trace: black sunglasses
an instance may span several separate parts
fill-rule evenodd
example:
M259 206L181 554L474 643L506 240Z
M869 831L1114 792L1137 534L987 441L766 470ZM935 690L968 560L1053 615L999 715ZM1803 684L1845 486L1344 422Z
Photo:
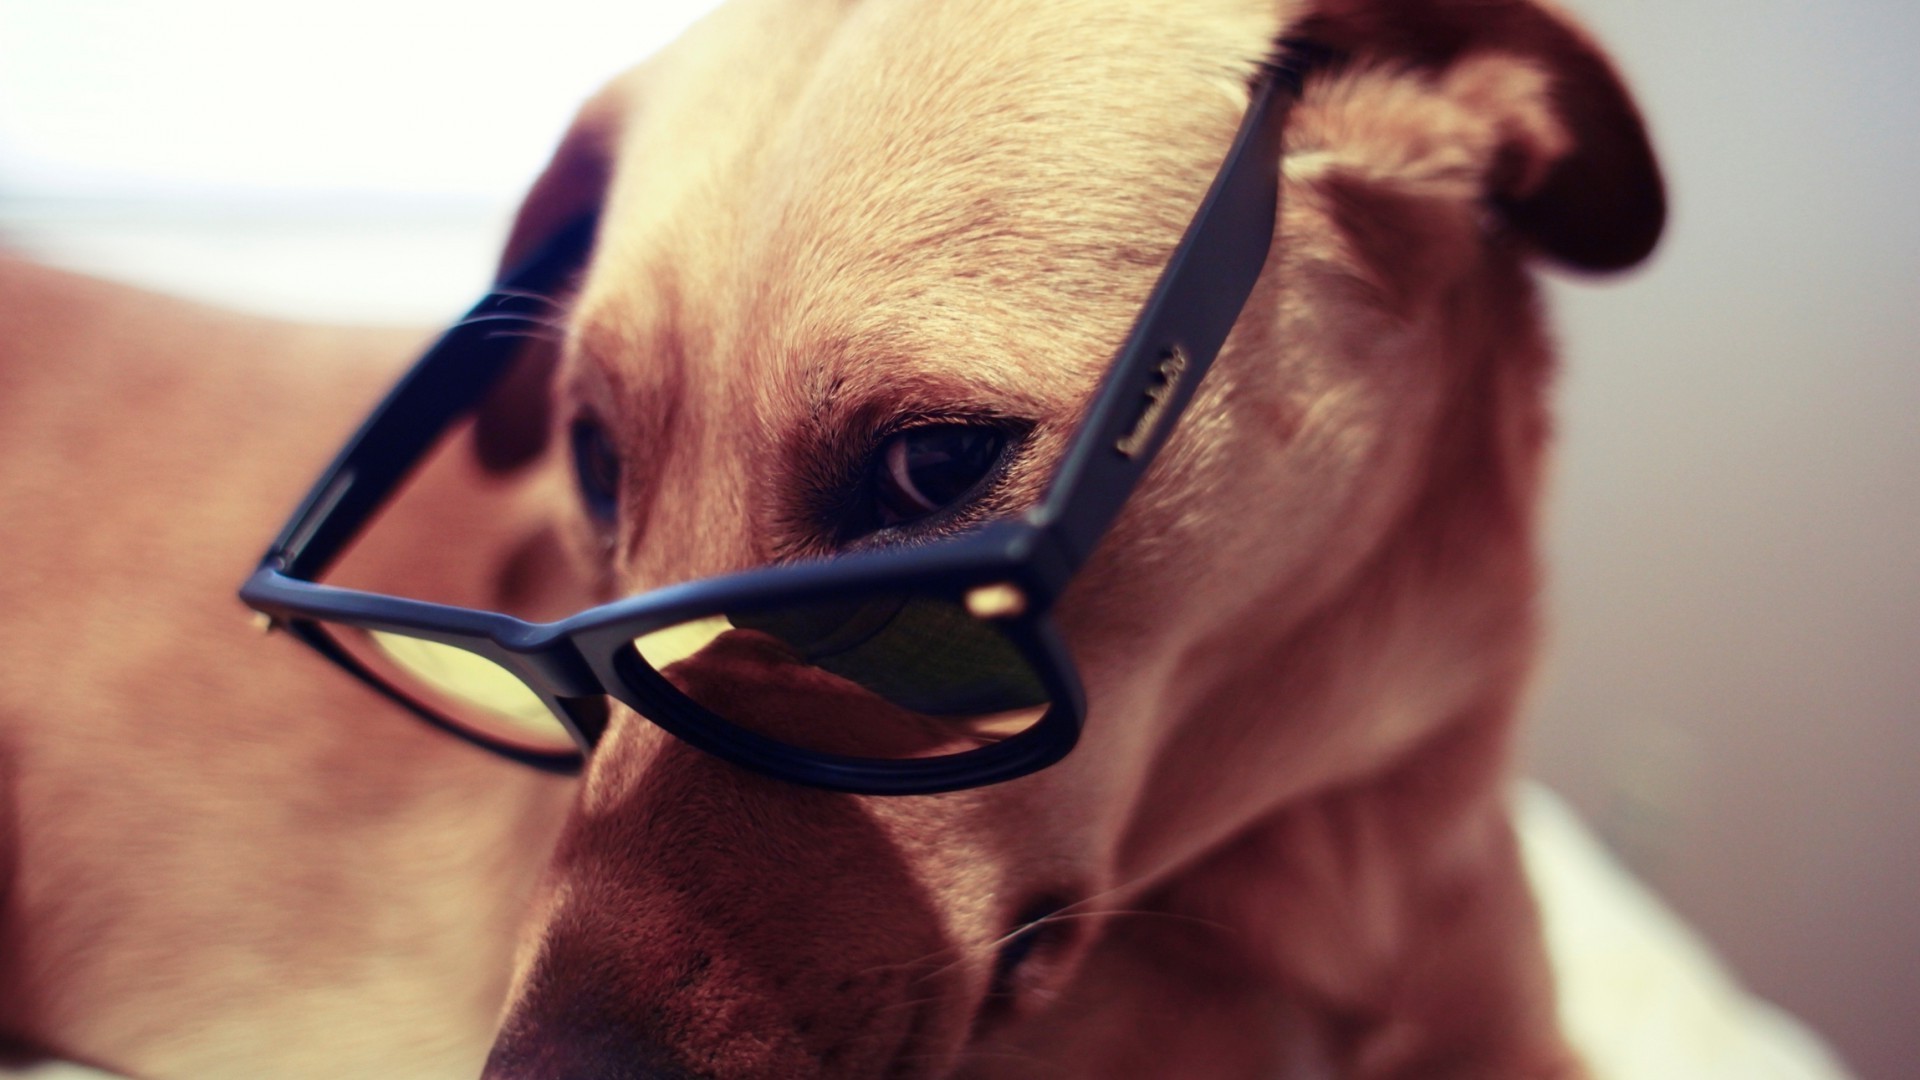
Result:
M771 567L659 589L546 623L316 583L448 428L472 412L511 368L519 344L500 329L534 322L586 261L597 223L581 219L557 235L432 346L376 409L318 481L239 592L246 603L423 719L516 761L558 771L576 770L604 733L609 695L697 748L768 775L818 787L865 794L925 794L1005 781L1056 763L1076 744L1086 710L1079 678L1047 612L1115 520L1230 332L1265 264L1276 222L1283 121L1314 49L1287 48L1261 74L1242 125L1209 191L1118 353L1042 502L1019 519L996 522L936 544Z

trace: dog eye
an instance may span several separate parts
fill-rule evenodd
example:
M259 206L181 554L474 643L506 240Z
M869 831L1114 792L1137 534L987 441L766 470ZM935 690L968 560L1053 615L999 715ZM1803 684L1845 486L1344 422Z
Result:
M570 437L576 480L585 507L594 518L602 522L612 522L617 515L620 480L620 460L611 438L602 423L590 416L582 416L575 419L571 427Z
M872 485L878 521L882 528L911 523L954 505L973 491L998 462L1008 442L1006 434L997 428L977 425L945 424L914 428L893 434L881 445L874 459Z

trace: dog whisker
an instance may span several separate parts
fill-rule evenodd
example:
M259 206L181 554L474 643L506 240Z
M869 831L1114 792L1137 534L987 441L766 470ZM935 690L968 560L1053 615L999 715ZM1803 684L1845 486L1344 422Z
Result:
M1023 924L987 944L989 949L997 950L1004 947L1022 935L1051 924L1079 920L1120 918L1157 919L1194 925L1231 935L1238 934L1236 928L1220 922L1186 914L1145 909L1108 909L1074 912L1071 908L1097 898L1096 896ZM914 980L916 984L941 976L966 962L963 956L927 972Z
M1221 922L1181 913L1138 909L1111 909L1092 912L1058 913L1036 920L1015 934L1052 923L1091 918L1132 918L1155 919L1186 923L1236 935L1241 932L1236 928Z
M506 324L545 329L556 332L563 332L564 326L554 320L525 313L515 312L488 312L469 315L455 323L448 329L451 331L497 324Z
M1050 919L1056 919L1068 916L1102 914L1098 912L1075 911L1135 888L1151 876L1143 874L1090 894L1040 918L1016 927L1004 935L988 943L989 949L999 949L1015 938ZM902 964L882 966L871 970L877 972L923 967L953 953L956 947L950 946ZM914 979L916 983L941 976L964 962L965 957L957 957Z
M552 342L558 342L559 334L554 330L547 328L531 328L519 330L498 330L487 334L486 341L519 339Z
M938 994L923 997L903 999L899 1001L885 1003L876 1007L874 1011L876 1016L903 1009L908 1009L931 1005L937 1005L943 1000Z
M490 296L502 298L522 299L545 303L553 307L558 308L562 306L562 302L545 293L536 291L507 287L497 287L490 292Z

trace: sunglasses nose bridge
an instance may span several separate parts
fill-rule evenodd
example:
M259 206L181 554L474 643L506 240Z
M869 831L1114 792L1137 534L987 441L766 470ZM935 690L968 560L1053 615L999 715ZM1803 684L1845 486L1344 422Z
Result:
M554 637L523 649L508 646L517 661L523 678L530 676L537 689L544 690L559 698L585 698L606 694L607 689L573 641L566 637Z

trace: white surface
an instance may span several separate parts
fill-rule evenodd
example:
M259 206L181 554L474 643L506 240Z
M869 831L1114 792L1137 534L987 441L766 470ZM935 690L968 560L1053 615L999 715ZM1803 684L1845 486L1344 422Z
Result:
M1517 816L1524 857L1543 913L1548 947L1558 979L1562 1025L1599 1080L1839 1080L1848 1075L1827 1049L1791 1018L1743 991L1701 938L1620 867L1558 798L1536 784L1519 791Z

